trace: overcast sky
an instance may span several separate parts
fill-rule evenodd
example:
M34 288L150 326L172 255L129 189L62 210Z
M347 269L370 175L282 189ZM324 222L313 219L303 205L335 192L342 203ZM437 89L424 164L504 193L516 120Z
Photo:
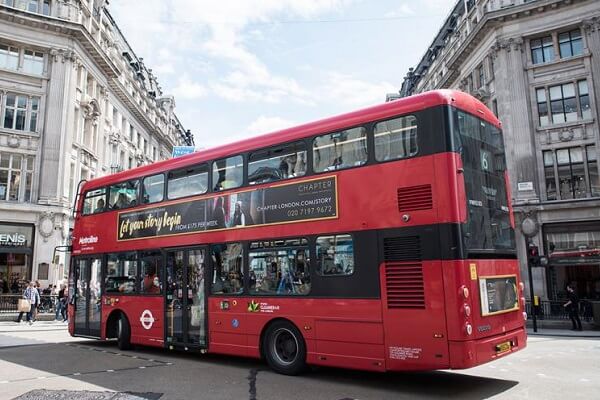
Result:
M433 39L456 0L143 0L112 0L109 9L135 52L156 75L165 93L175 95L176 112L186 129L192 129L197 147L205 148L346 112L384 102L386 93L397 92L408 69L416 65Z

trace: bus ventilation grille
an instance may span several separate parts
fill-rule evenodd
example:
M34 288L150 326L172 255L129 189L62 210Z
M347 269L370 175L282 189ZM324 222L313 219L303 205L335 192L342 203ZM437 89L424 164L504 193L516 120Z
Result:
M383 243L384 259L386 262L391 261L409 261L420 260L422 259L420 238L419 236L408 236L404 237L396 237L384 238Z
M433 205L432 192L431 185L420 185L410 187L398 188L397 191L398 208L400 212L432 209Z
M387 303L388 309L425 309L425 299L422 267L422 263L408 263L390 262L385 264L386 283Z

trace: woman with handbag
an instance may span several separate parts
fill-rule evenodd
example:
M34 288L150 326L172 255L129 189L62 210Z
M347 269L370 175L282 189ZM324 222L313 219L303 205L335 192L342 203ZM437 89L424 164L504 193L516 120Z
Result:
M32 320L34 308L40 302L40 298L39 293L33 281L31 281L28 286L25 290L23 294L23 298L29 302L29 311L25 312L27 313L26 318L30 325L33 323ZM25 311L21 311L16 321L17 323L21 323L22 316ZM26 304L21 305L26 307Z

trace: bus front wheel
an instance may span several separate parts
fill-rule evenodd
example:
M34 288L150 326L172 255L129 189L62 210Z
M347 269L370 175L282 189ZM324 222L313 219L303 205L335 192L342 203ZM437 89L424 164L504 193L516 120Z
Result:
M306 345L301 333L294 325L286 321L277 321L270 325L264 335L263 344L264 355L269 366L276 372L287 375L295 375L303 371L306 366Z
M120 350L126 350L131 349L131 341L130 343L131 338L130 327L129 323L124 315L121 315L118 321L117 343Z

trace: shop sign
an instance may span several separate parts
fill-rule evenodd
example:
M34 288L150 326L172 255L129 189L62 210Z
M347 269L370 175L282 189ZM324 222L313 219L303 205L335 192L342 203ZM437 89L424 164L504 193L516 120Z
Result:
M18 248L29 247L31 246L32 228L28 226L12 225L0 225L0 247L9 248Z

